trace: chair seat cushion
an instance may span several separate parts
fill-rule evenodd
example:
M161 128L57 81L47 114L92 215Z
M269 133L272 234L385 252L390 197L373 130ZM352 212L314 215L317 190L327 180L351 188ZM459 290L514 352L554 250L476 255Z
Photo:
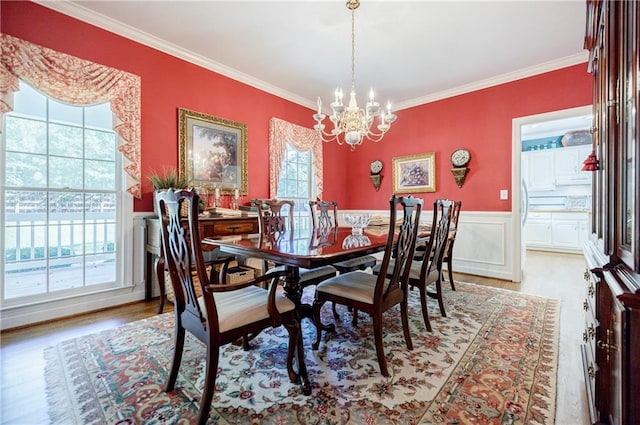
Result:
M337 269L342 273L345 273L350 271L361 270L365 269L368 267L374 267L377 261L376 257L369 255L365 256L359 257L332 264Z
M423 262L414 260L412 264L410 273L409 277L410 281L419 281L422 266ZM437 270L432 270L426 278L425 284L429 285L436 282L438 278L439 274ZM393 270L395 266L395 262L392 258L390 261L388 270ZM378 274L380 269L380 265L378 263L373 269L374 274Z
M269 317L267 306L268 291L253 285L248 287L226 292L217 292L213 294L216 304L220 332L228 331ZM277 292L275 298L277 308L280 313L284 313L293 310L295 307L294 303L290 300L281 292ZM203 297L202 296L197 299L203 315L206 319L206 311Z
M355 271L353 272L345 273L324 281L317 285L316 290L317 293L323 293L335 295L354 300L369 304L373 304L374 293L377 279L377 276L361 271Z

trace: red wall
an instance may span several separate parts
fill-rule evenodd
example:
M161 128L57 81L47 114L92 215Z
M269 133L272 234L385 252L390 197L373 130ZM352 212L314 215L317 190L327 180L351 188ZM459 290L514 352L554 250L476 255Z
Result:
M511 200L499 200L499 189L508 189L511 198L512 119L525 116L592 104L592 76L586 73L586 63L501 85L399 111L396 123L381 142L365 144L356 151L353 160L356 166L348 168L348 181L360 183L349 186L350 207L354 209L385 208L392 190L392 157L435 151L436 161L436 192L419 194L429 205L437 198L462 199L464 211L511 211ZM460 147L466 147L471 153L470 170L462 188L458 188L451 173L450 155L453 150ZM368 179L368 164L375 159L380 159L384 162L383 179L380 191L376 193Z
M399 119L385 138L379 143L366 142L355 151L333 143L324 145L324 199L335 199L342 209L387 208L392 188L392 157L428 152L436 152L436 193L420 195L429 203L438 196L462 199L464 210L493 211L510 211L511 202L498 200L499 189L511 189L511 122L513 118L591 104L591 79L584 64L396 112ZM178 166L177 108L181 107L248 124L249 195L245 199L268 196L268 121L273 116L307 127L312 127L311 110L132 41L29 2L4 1L0 3L2 32L63 52L140 75L142 83L142 147L143 199L135 201L135 211L152 211L151 186L144 177L152 170L161 170L163 166ZM449 154L457 147L466 147L472 152L470 171L463 189L457 187L450 172ZM384 163L382 188L376 193L368 177L369 162L380 158Z

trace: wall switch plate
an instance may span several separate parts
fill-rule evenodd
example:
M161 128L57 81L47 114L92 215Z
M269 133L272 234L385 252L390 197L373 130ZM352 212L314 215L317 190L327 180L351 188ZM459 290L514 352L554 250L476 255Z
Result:
M508 200L508 190L506 189L502 189L504 190L500 190L500 200Z

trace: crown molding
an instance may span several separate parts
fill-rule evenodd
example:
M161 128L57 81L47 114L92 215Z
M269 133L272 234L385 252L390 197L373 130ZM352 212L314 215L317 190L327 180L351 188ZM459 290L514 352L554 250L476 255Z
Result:
M316 105L315 101L310 100L225 65L189 51L131 26L127 25L69 1L34 0L35 3L124 37L212 71L255 88L308 108L313 110ZM397 111L494 86L543 73L582 63L587 63L589 53L585 52L498 76L398 103L394 105L394 110Z
M552 61L493 77L461 86L398 103L393 106L396 111L402 110L451 97L502 84L529 77L582 63L586 63L588 59L588 52L584 52Z
M35 3L124 37L134 41L197 65L258 89L311 109L315 108L315 103L307 99L276 86L270 84L235 69L192 52L145 32L95 12L80 5L65 1L34 0Z

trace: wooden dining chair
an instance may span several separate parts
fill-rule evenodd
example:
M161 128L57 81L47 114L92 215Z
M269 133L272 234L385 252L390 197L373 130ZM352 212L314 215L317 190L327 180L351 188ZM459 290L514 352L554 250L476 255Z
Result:
M417 288L419 292L424 323L428 332L433 331L429 319L427 297L438 299L441 316L446 317L442 289L442 265L447 243L453 205L453 201L447 200L436 200L434 203L431 229L431 234L427 242L425 251L420 260L414 258L409 271L408 284L410 288ZM381 272L381 268L377 266L373 270L375 275ZM427 290L432 284L436 288L432 291Z
M277 241L286 235L293 236L294 232L294 209L295 203L291 200L263 199L252 200L252 204L257 206L260 218L259 225L261 235L273 241ZM333 267L328 265L312 269L299 268L299 279L298 284L302 287L316 285L320 282L337 274L337 270ZM270 268L265 264L264 272L267 273L283 271L285 267L280 265Z
M295 304L276 289L280 274L275 273L239 284L210 284L200 244L198 220L198 207L199 198L195 190L170 190L158 194L157 204L161 220L162 242L175 296L174 309L175 313L174 354L165 392L174 391L182 357L187 330L206 345L206 369L204 386L197 423L202 425L207 422L216 380L220 347L251 333L257 333L266 328L284 325L289 335L287 354L287 371L291 382L302 383L303 393L307 395L311 393L304 358L300 325L295 309ZM184 202L188 203L188 237L181 221L180 210ZM256 284L271 281L268 289L259 288ZM292 365L295 354L298 367L297 374ZM202 295L197 297L195 285L200 287ZM192 272L193 266L196 270L197 283Z
M443 261L443 265L445 262L447 265L448 276L451 288L451 289L455 291L455 286L453 276L452 260L453 258L453 249L458 229L458 221L462 203L462 201L455 201L453 205L449 235Z
M309 201L310 212L312 219L312 225L314 229L326 226L331 226L338 227L338 216L337 203L334 201L315 200L317 201ZM376 265L377 261L376 257L369 255L362 256L331 264L339 273L345 273L357 270L363 270Z
M382 339L383 313L396 305L400 305L405 342L409 350L413 349L408 323L407 300L407 287L406 283L414 252L420 214L423 203L422 199L411 197L397 197L393 195L390 200L390 224L385 251L380 268L381 274L375 275L358 270L339 275L324 281L317 285L313 309L313 315L317 331L313 348L317 349L320 343L323 327L320 317L320 310L327 301L351 307L354 311L366 312L372 316L374 338L379 366L383 376L389 376ZM399 207L404 218L397 237L395 237L395 223ZM395 258L393 269L389 268L391 257ZM386 279L388 270L390 278Z

